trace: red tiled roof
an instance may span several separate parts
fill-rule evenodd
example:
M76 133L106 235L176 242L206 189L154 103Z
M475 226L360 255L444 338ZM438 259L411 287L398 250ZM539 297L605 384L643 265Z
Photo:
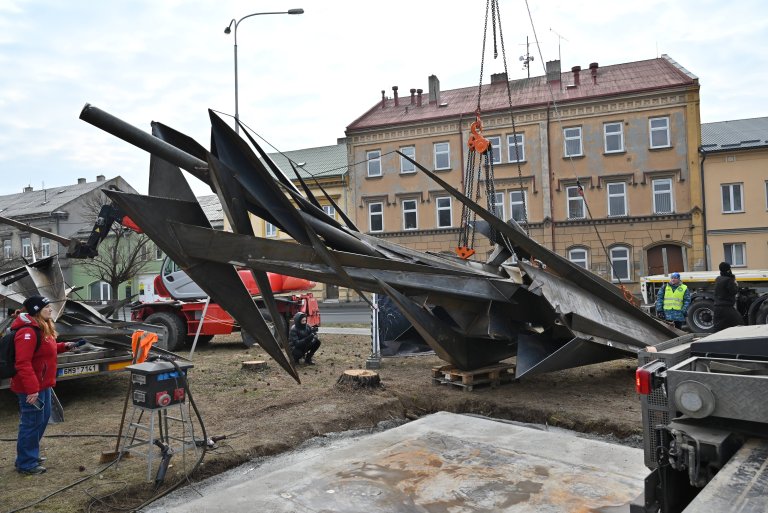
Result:
M554 82L549 88L545 76L510 81L512 104L514 109L533 107L551 102L553 98L559 104L599 97L607 97L636 92L698 84L698 79L665 55L660 58L601 67L597 68L596 84L589 68L580 70L580 85L572 88L566 87L575 83L572 71L561 72L561 83ZM428 90L423 92L422 106L411 105L409 94L399 98L399 106L395 107L393 99L387 99L383 110L380 101L347 127L348 131L456 117L474 113L477 105L477 86L441 91L439 103L446 105L429 104ZM485 112L509 110L509 104L506 88L503 81L496 84L483 84L481 95L481 110Z

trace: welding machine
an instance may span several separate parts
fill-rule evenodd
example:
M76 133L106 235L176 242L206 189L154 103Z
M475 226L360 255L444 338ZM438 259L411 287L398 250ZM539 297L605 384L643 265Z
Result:
M184 402L186 397L186 379L187 369L194 367L191 363L181 361L173 363L159 360L131 365L127 367L131 374L131 382L133 390L132 396L133 404L142 408L157 409Z

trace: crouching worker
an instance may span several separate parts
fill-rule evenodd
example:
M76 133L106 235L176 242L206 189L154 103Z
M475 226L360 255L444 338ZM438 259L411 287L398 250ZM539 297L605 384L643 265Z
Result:
M19 311L10 328L15 331L15 361L16 373L11 379L10 389L17 394L20 407L20 420L17 441L17 454L15 465L18 472L27 475L43 474L47 469L40 464L45 460L40 455L40 443L51 415L51 388L56 384L57 364L57 354L72 349L78 345L74 342L57 343L51 307L47 298L39 296L31 296L23 302L24 312Z
M307 325L307 314L300 312L294 315L293 325L290 329L289 334L289 342L293 361L296 365L302 357L307 365L314 365L312 358L321 345L320 341L316 334L318 328Z

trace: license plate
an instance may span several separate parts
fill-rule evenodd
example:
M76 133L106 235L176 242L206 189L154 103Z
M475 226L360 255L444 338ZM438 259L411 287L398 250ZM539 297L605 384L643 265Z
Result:
M59 369L57 375L60 377L66 377L70 376L87 374L98 373L99 369L98 364L92 364L90 365L68 367Z

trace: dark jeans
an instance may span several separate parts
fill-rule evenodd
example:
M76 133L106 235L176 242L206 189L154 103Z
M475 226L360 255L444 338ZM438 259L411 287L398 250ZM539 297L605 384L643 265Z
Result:
M38 410L35 406L26 403L27 394L18 394L20 409L20 416L19 431L17 441L17 457L15 463L16 468L20 470L29 470L38 466L39 450L39 443L43 436L51 414L51 389L47 388L39 392L39 400L44 403L43 410Z
M713 309L713 313L714 331L719 331L731 327L744 324L744 322L740 313L732 306L720 306L716 305Z
M311 362L312 358L315 353L319 348L321 344L319 338L315 335L309 342L301 346L292 346L292 355L294 362L298 363L301 358L305 358L305 362Z

